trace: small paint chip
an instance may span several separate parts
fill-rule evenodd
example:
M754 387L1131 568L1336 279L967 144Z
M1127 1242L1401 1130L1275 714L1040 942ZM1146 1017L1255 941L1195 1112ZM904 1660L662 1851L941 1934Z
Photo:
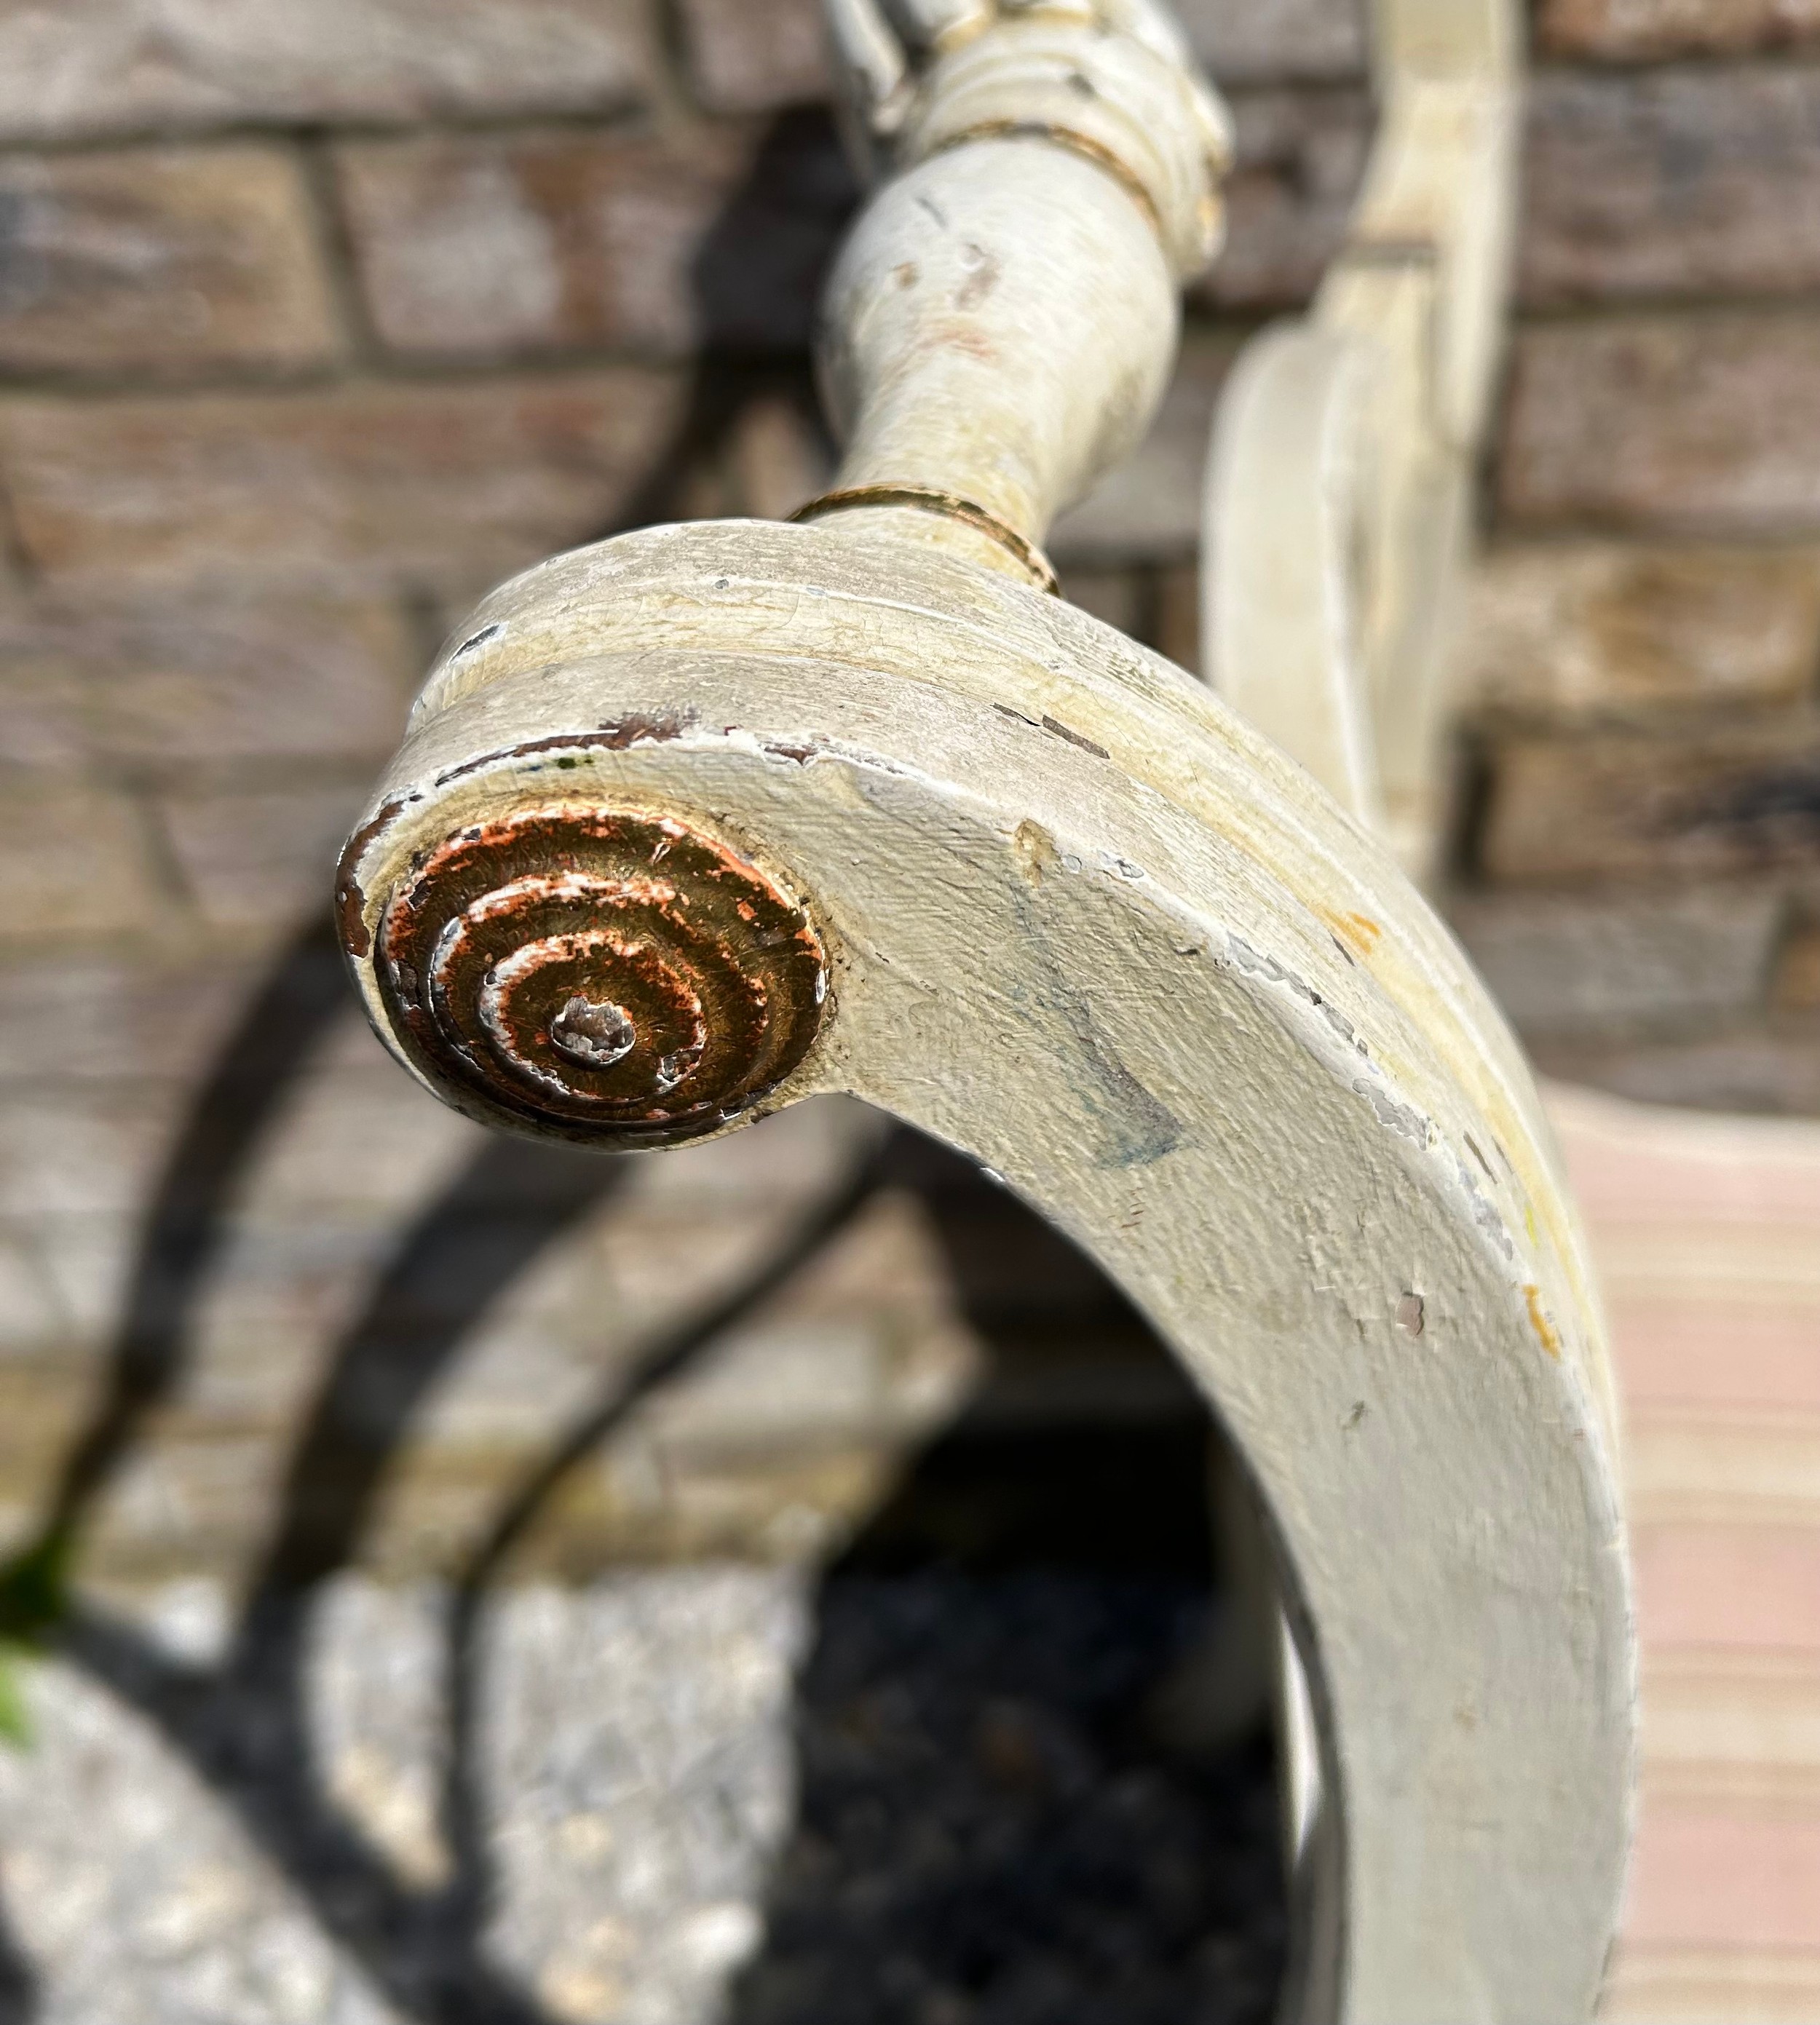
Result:
M1412 1292L1405 1294L1399 1302L1396 1310L1396 1322L1412 1340L1418 1339L1423 1335L1425 1327L1425 1303L1423 1295Z
M1101 759L1109 759L1110 755L1108 749L1066 726L1046 713L1041 719L1041 728Z

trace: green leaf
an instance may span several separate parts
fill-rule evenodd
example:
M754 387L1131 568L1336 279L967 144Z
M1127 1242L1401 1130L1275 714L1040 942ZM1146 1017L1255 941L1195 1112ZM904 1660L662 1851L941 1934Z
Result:
M24 1670L28 1657L24 1649L14 1645L0 1645L0 1746L20 1751L29 1749L32 1740L32 1730L24 1689Z

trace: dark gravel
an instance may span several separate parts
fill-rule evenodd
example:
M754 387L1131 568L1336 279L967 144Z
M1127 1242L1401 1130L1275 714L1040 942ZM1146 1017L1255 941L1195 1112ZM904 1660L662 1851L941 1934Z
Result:
M1159 1691L1207 1626L1207 1587L1193 1578L1125 1570L831 1575L819 1593L815 1641L800 1685L795 1725L801 1784L797 1826L772 1876L765 1943L734 1986L729 2025L1251 2025L1274 2012L1285 1928L1270 1750L1261 1737L1200 1760L1173 1753L1149 1716Z

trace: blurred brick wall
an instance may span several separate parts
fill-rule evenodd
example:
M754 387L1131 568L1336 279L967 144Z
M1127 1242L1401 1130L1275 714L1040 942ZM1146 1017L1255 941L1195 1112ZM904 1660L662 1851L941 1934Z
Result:
M1458 920L1495 986L1547 1065L1638 1097L1750 1110L1820 1111L1820 10L1806 0L1542 0L1530 112L1518 333L1489 497L1495 544L1472 611L1466 651L1480 789L1462 852L1475 891Z
M871 1128L833 1106L604 1183L512 1163L416 1092L339 1008L314 931L336 848L436 640L489 583L552 550L655 517L789 510L827 468L805 360L817 277L855 198L826 119L815 0L0 0L0 1545L28 1540L81 1431L126 1395L132 1436L91 1490L94 1564L124 1575L243 1562L268 1528L296 1427L332 1361L403 1337L459 1339L369 1529L380 1564L440 1563L484 1528L484 1504L630 1358L774 1247ZM1545 1062L1635 1094L1756 1108L1820 1110L1820 12L1806 0L1546 0L1537 22L1518 331L1487 504L1493 546L1465 625L1456 918ZM711 1369L617 1437L571 1501L555 1558L803 1545L873 1494L886 1460L963 1395L984 1353L916 1189L888 1191L783 1303L737 1332ZM1196 293L1178 380L1151 443L1057 533L1071 596L1191 663L1199 463L1220 377L1248 333L1304 300L1339 235L1372 133L1363 34L1346 0L1187 0L1181 10L1235 107L1241 144L1228 254ZM1095 1411L1174 1411L1147 1368L1083 1323L1065 1353ZM446 1271L505 1221L524 1242L490 1277Z

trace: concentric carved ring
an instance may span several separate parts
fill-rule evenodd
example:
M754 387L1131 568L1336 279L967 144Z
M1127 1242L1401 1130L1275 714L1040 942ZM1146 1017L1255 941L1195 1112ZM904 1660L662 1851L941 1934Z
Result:
M559 805L464 828L432 851L389 899L379 928L378 972L397 1034L425 1068L476 1090L495 1108L569 1137L634 1146L695 1137L736 1115L783 1079L803 1057L820 1022L827 986L823 948L805 910L768 876L726 846L672 817Z

